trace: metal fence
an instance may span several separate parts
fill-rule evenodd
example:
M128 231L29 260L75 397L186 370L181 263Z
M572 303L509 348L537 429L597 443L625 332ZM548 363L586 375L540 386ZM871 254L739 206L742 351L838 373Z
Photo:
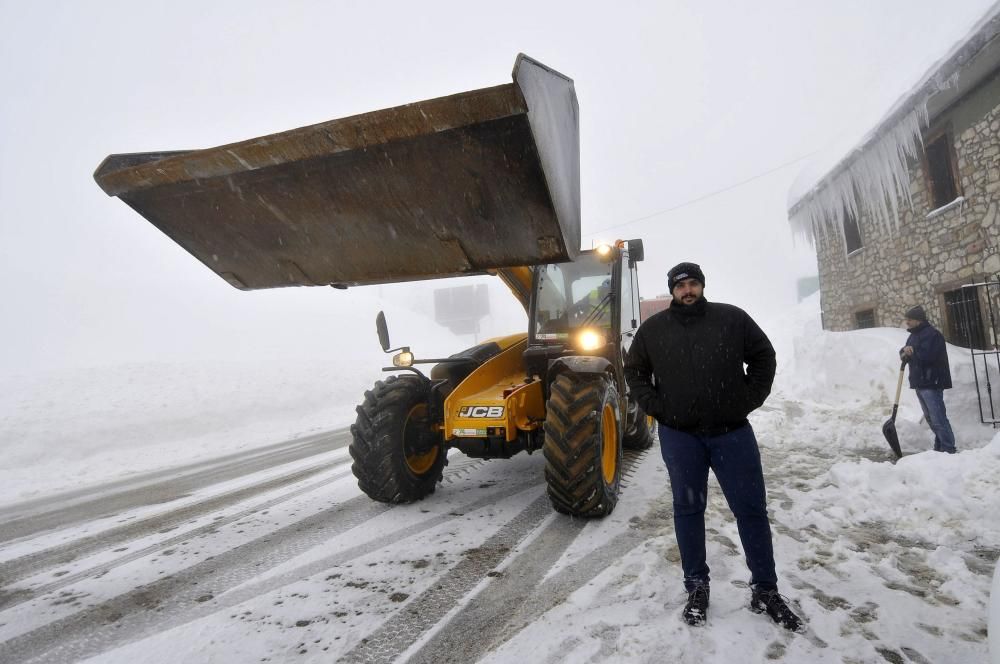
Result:
M997 323L1000 312L1000 275L984 282L964 285L960 289L945 294L945 303L948 311L949 331L953 343L969 347L974 371L981 421L996 427L1000 424L1000 404L994 394L993 385L1000 385L1000 350L997 343Z

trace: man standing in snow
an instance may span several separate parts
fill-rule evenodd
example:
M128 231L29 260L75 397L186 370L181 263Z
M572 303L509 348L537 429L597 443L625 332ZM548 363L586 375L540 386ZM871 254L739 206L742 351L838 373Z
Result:
M659 421L659 439L672 490L675 529L688 597L682 616L689 625L705 624L709 602L709 569L706 560L704 512L706 508L708 472L713 469L736 521L751 576L751 610L766 614L788 630L799 631L801 623L778 592L764 482L757 441L746 415L763 404L770 392L776 368L775 351L765 334L746 312L732 305L708 302L703 295L705 276L697 264L686 262L673 267L668 274L668 287L673 297L670 308L652 316L639 327L624 366L632 396L642 409Z
M915 391L926 421L935 435L934 450L939 452L956 453L955 438L946 411L943 395L943 391L952 387L949 362L944 337L938 330L929 324L925 311L920 305L905 312L905 324L910 333L905 345L899 352L900 358L909 363L909 384Z

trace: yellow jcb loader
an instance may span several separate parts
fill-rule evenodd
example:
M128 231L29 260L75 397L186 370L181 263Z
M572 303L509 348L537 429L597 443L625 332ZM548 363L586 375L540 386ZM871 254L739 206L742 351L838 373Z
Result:
M529 331L485 342L442 359L419 359L407 347L391 349L385 318L380 312L376 327L383 350L394 353L392 370L404 372L376 383L357 410L350 453L361 490L377 501L416 501L435 491L451 448L475 457L506 458L521 451L543 450L549 498L557 511L580 516L604 516L612 511L619 496L623 449L651 446L651 422L628 397L622 361L640 318L636 264L643 256L642 242L632 239L580 252L579 130L577 102L572 80L521 54L515 64L512 83L372 112L204 150L110 155L93 176L107 194L117 196L232 285L243 290L303 285L328 285L335 288L487 273L502 279L529 314ZM435 364L428 377L416 365Z

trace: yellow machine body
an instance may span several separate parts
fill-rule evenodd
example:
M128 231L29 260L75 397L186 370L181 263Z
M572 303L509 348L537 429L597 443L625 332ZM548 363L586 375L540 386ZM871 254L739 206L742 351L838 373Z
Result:
M516 440L519 431L530 431L538 428L544 419L545 409L542 382L526 374L522 357L527 345L527 334L508 336L497 342L504 350L480 366L452 391L445 401L444 414L444 439L500 437L507 441Z

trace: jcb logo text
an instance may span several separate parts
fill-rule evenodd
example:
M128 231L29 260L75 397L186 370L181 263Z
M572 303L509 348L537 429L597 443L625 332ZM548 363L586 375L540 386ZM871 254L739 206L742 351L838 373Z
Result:
M465 406L460 409L459 413L459 417L466 418L479 418L498 419L503 417L504 410L504 406Z

